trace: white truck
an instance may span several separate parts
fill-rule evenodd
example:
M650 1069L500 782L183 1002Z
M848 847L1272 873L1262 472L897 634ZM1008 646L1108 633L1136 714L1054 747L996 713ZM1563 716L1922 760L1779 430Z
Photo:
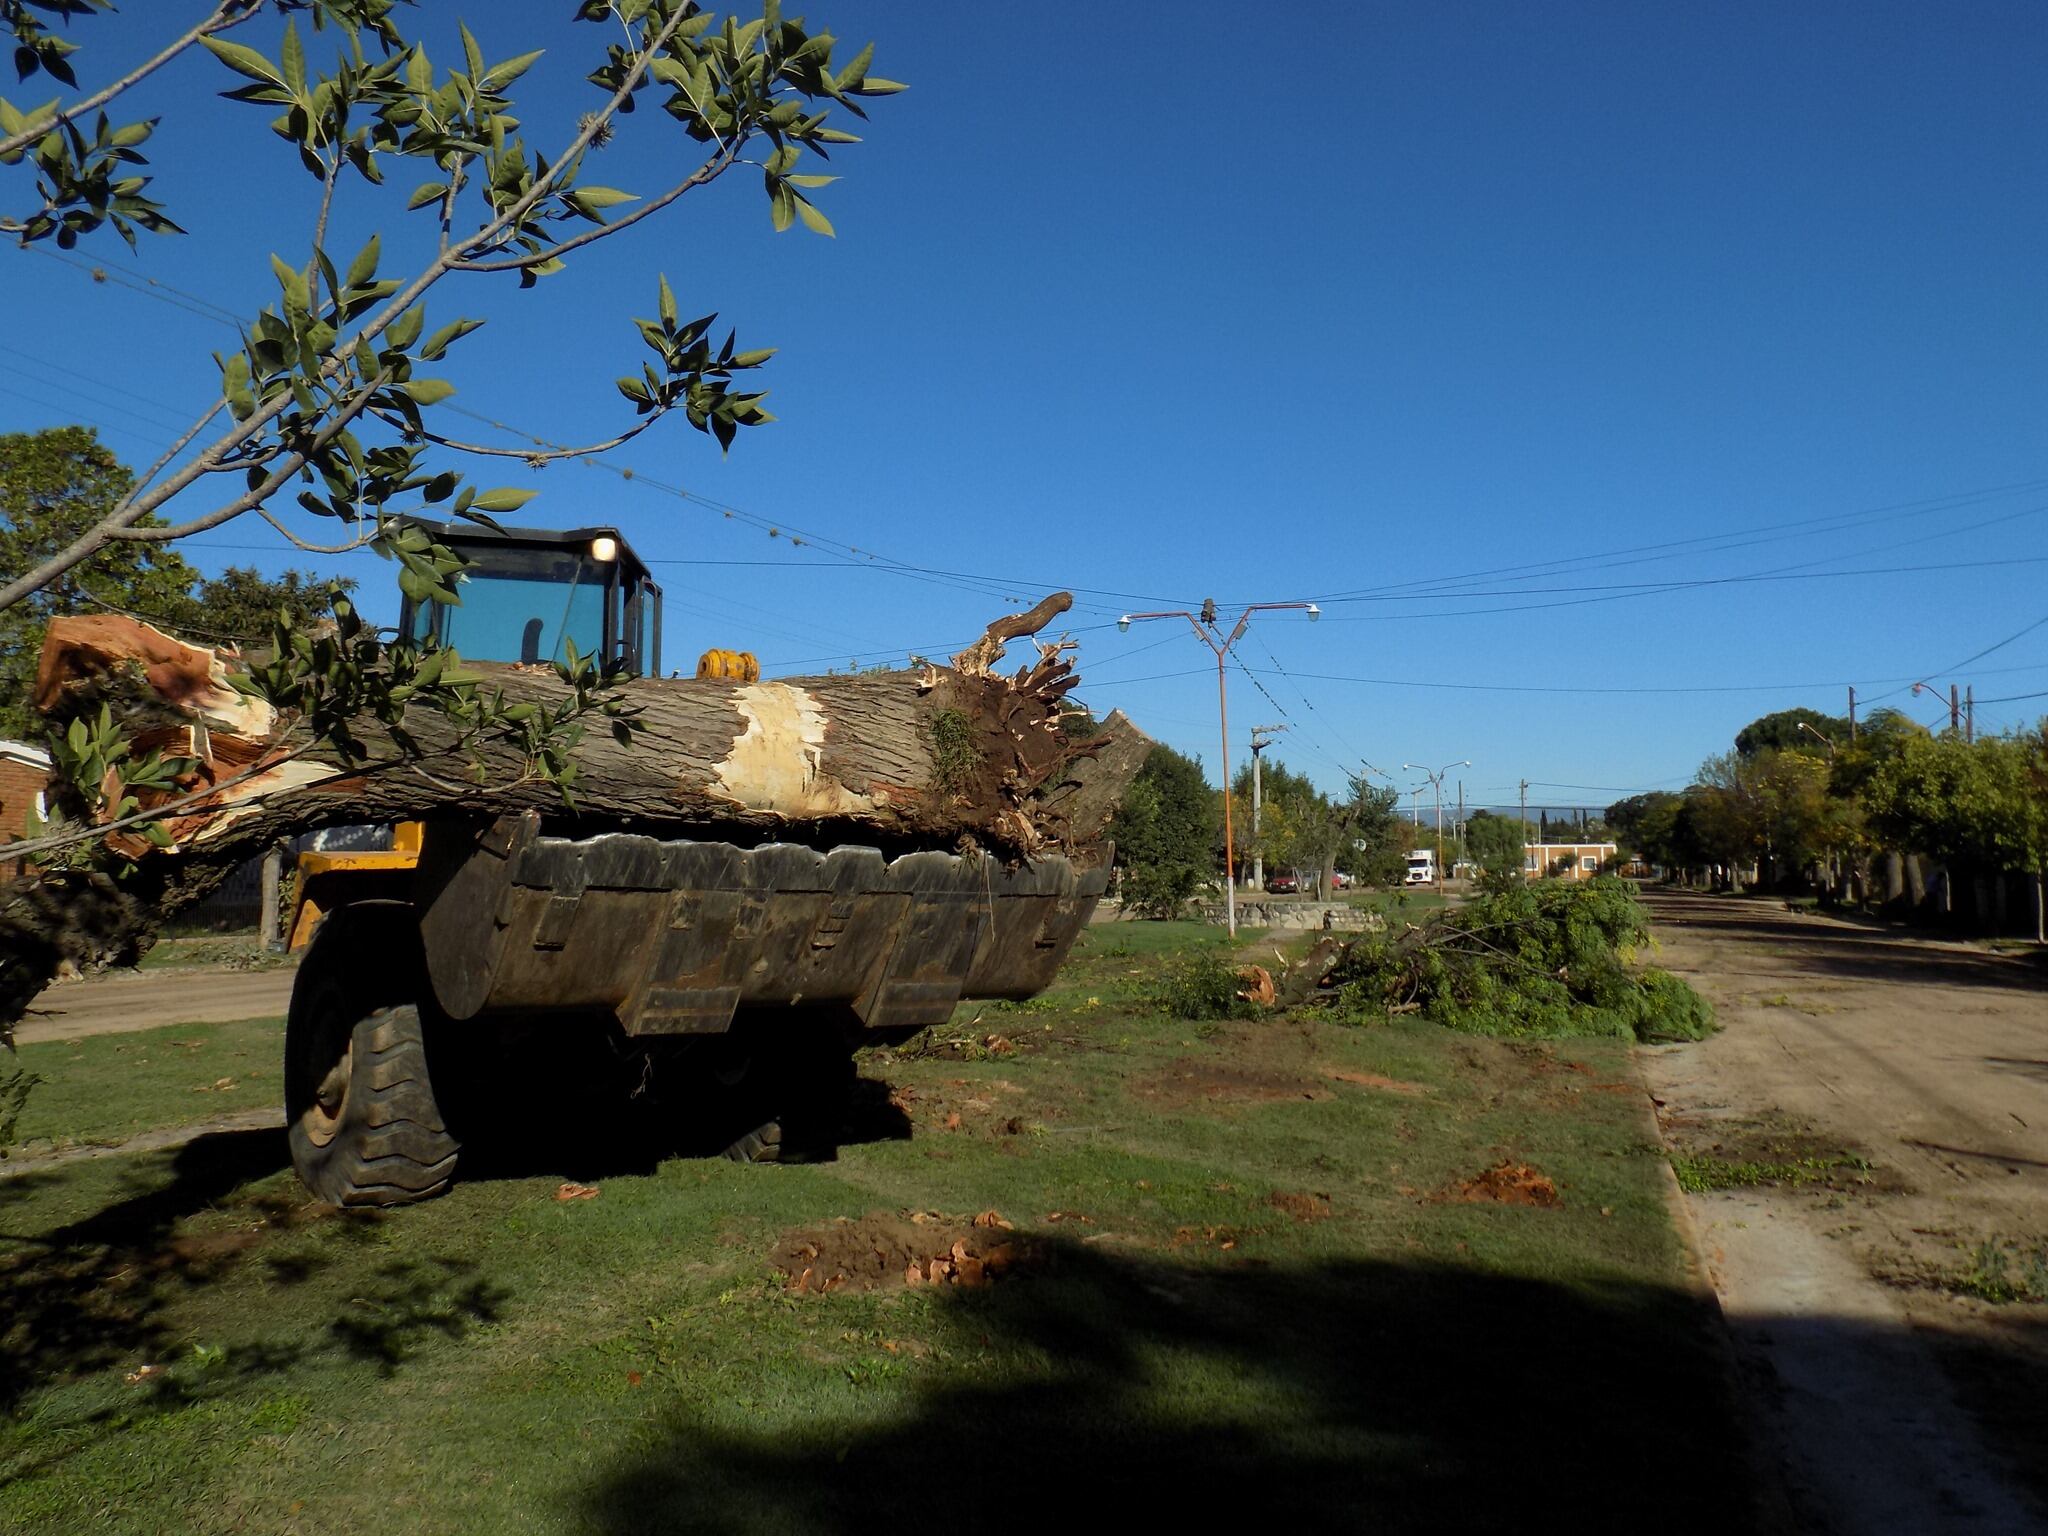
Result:
M1407 858L1404 884L1408 886L1423 886L1435 884L1437 878L1434 851L1427 849L1417 849L1410 852Z

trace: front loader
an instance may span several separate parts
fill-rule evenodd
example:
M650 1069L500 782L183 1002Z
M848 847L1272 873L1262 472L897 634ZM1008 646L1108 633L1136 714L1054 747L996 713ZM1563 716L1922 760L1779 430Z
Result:
M472 1136L516 1137L575 1057L602 1062L637 1116L661 1118L680 1144L756 1162L829 1148L860 1045L896 1042L947 1020L962 999L1025 999L1047 987L1105 889L1108 857L1080 865L1053 851L1008 866L983 851L660 838L618 825L584 836L568 818L529 808L488 821L447 818L399 825L388 852L302 856L292 934L305 947L286 1030L286 1106L294 1168L316 1196L340 1205L391 1205L445 1191ZM434 538L466 557L458 606L405 602L401 629L457 648L465 659L546 665L575 648L651 678L660 675L661 593L616 529L490 531L428 524ZM708 652L698 674L753 681L759 673L744 653Z

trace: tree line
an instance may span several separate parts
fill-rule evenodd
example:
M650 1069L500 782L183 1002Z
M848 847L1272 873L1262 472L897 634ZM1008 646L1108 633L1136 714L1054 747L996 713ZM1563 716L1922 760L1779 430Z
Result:
M1763 716L1737 734L1730 750L1708 759L1687 789L1634 795L1609 807L1606 820L1624 846L1684 882L1817 893L1833 903L1924 909L1991 927L2005 927L2007 881L2022 877L2030 888L2034 936L2043 937L2042 872L2048 865L2048 723L2008 734L1977 737L1953 730L1933 732L1895 709L1877 709L1853 728L1847 719L1800 707Z

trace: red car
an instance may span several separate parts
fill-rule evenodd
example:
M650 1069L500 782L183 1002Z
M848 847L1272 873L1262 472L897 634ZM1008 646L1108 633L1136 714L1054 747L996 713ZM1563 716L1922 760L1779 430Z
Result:
M1264 888L1267 894L1293 894L1298 892L1299 886L1296 876L1286 873L1276 873L1267 877Z

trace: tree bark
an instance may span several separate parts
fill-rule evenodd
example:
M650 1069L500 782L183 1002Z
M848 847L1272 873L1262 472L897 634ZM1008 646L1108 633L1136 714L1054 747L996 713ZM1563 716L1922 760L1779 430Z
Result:
M202 897L245 860L280 839L327 825L452 817L485 820L533 807L558 835L585 836L611 830L742 843L870 844L891 852L973 845L1014 860L1053 847L1084 865L1105 857L1107 824L1152 744L1119 713L1100 725L1070 713L1064 697L1078 681L1060 646L1039 645L1039 660L1007 678L994 670L1004 642L1035 631L1068 605L1062 600L1001 621L950 667L752 683L643 678L617 690L635 712L630 734L593 712L574 751L573 808L509 739L465 742L444 712L409 707L396 732L369 721L353 722L365 750L353 760L309 737L301 722L232 687L237 658L192 646L119 615L52 620L38 680L37 706L57 722L110 709L140 749L192 760L176 796L142 794L143 809L160 809L172 846L159 848L135 829L109 828L104 843L133 866L120 876L30 876L0 888L0 1024L13 1019L64 959L85 968L133 962L163 916ZM556 705L569 694L551 669L469 664L509 701Z

